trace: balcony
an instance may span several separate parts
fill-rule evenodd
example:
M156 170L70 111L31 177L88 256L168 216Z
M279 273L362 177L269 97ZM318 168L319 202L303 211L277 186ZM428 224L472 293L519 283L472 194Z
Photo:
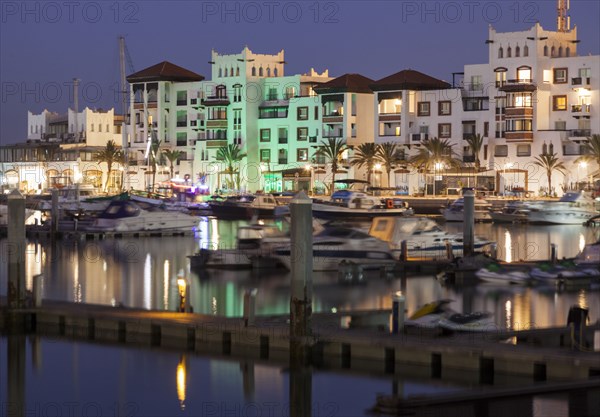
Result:
M572 80L572 84L573 86L577 86L582 85L589 86L591 81L590 78L591 77L573 77Z
M209 128L227 128L227 119L217 119L215 120L208 120L206 123L206 127Z
M505 134L505 138L507 142L532 142L533 140L533 132L531 131L506 131Z
M378 115L379 117L379 121L382 122L400 122L401 120L401 114L393 113L383 113Z
M227 146L227 140L208 140L206 146L208 148L218 148L222 147Z
M203 104L206 106L226 106L230 104L230 99L226 96L209 96L204 100Z
M531 92L537 90L537 86L532 79L518 79L514 80L507 80L505 84L499 88L500 90L506 92Z
M572 111L574 117L578 118L579 117L585 117L585 116L589 117L591 113L591 105L589 104L581 104L577 105L572 105L571 108L571 113Z
M324 124L343 123L343 116L335 116L329 115L331 116L323 116L322 120Z
M580 138L583 137L587 137L591 136L591 129L579 129L575 130L570 130L569 133L569 137L576 137Z

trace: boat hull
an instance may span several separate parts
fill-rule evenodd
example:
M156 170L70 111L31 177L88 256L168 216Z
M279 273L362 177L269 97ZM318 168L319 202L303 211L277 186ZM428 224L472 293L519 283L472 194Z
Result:
M397 262L389 252L374 250L346 250L324 250L321 249L317 250L313 250L313 271L339 271L340 265L343 261L350 262L361 265L365 269L377 269L389 265L395 265ZM291 270L291 263L290 248L279 248L274 251L274 256L278 258L285 267Z
M327 220L371 220L376 217L400 217L413 215L414 211L411 209L387 209L383 208L373 209L350 209L345 207L329 206L318 204L313 204L313 216L320 219Z

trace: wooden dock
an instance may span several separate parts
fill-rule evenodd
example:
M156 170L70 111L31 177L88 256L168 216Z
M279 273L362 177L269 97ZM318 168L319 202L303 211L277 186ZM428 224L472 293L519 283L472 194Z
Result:
M478 372L483 380L497 373L524 376L537 381L583 380L600 375L600 353L588 348L581 350L571 348L571 332L569 328L561 328L512 332L471 333L442 337L424 332L415 334L392 334L387 331L390 315L390 310L314 314L312 318L312 336L307 339L315 363L342 368L353 369L359 367L383 373L395 373L404 366L417 365L429 367L434 375L464 370ZM13 311L0 309L0 331L7 332L24 331L48 337L60 337L80 340L149 346L261 359L278 358L285 361L289 357L290 337L289 316L257 316L254 323L249 324L242 318L229 318L206 315L109 307L58 302L44 302L42 307ZM595 332L600 332L600 322L585 329L582 346L593 346ZM512 339L516 344L504 342Z

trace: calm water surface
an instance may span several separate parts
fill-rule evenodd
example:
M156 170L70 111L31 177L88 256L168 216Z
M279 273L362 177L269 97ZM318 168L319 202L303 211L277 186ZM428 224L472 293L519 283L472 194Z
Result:
M45 278L43 292L46 299L175 311L178 301L177 279L182 276L189 280L194 311L206 314L241 316L243 292L248 289L258 288L257 314L282 314L288 312L290 273L283 271L191 271L187 257L202 247L232 247L237 229L243 222L221 221L208 218L200 218L196 237L154 238L90 241L61 241L54 247L48 243L30 243L27 248L26 276L27 287L31 288L33 275L43 273ZM501 327L520 328L532 326L542 327L565 324L569 307L576 304L589 308L592 321L600 317L600 292L591 288L569 291L559 291L554 288L480 285L462 288L443 287L433 276L408 277L406 285L407 307L410 313L423 304L439 298L449 298L455 301L450 306L457 311L489 311L495 313L496 324ZM498 242L499 257L507 261L549 259L551 242L557 245L559 257L574 257L586 243L598 241L599 229L580 226L545 226L476 224L476 234ZM400 280L385 280L374 274L365 285L353 286L338 285L336 273L314 273L314 311L391 308L391 293L401 288ZM0 295L6 295L6 243L1 241L3 258L0 267ZM443 225L449 232L462 232L462 224Z

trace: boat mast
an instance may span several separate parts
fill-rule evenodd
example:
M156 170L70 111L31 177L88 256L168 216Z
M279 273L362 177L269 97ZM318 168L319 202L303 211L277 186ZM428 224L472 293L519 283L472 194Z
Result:
M119 36L119 51L120 73L120 83L122 96L121 105L121 109L123 118L121 123L122 141L123 156L124 160L123 162L125 174L122 186L124 189L128 189L129 184L125 184L125 181L128 180L129 174L129 137L127 125L127 117L129 113L129 103L128 96L129 94L126 82L125 69L125 40L123 36Z

